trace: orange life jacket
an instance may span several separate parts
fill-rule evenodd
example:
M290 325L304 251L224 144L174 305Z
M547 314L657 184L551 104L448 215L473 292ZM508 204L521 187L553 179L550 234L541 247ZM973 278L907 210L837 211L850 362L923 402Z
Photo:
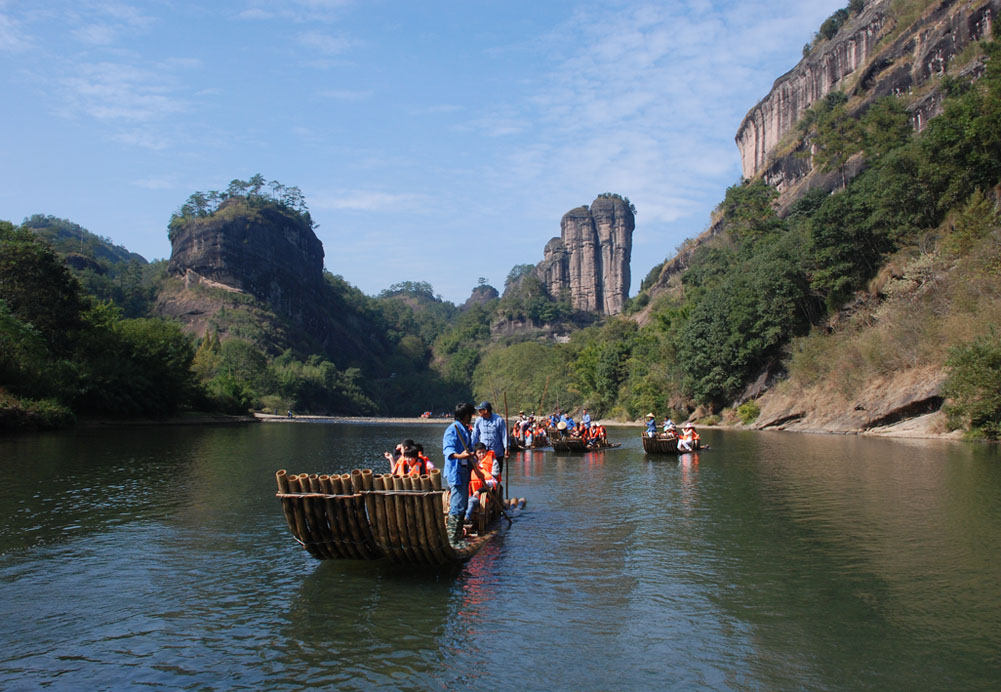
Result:
M489 479L493 478L493 468L495 461L495 452L491 450L486 452L482 460L480 460L478 466L485 479ZM472 473L470 483L470 495L486 489L484 480L480 480L478 474Z
M405 457L401 457L392 471L392 475L397 476L408 476L417 477L428 473L427 461L427 457L419 457L412 460L413 464Z

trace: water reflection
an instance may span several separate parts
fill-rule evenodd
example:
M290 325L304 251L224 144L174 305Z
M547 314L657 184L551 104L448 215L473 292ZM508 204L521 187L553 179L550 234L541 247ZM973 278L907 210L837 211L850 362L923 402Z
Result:
M341 473L386 463L381 454L406 436L422 441L437 463L442 426L280 425L232 428L122 430L0 440L0 454L14 472L0 491L0 607L11 619L0 639L0 688L31 689L73 681L75 687L121 688L139 684L172 689L301 688L461 689L496 683L498 671L522 689L993 689L1001 675L1001 567L1001 465L996 448L827 436L704 431L709 451L673 457L645 456L636 430L609 431L622 448L573 456L532 449L509 458L511 494L528 498L528 509L469 563L446 570L311 559L290 537L275 496L274 471Z

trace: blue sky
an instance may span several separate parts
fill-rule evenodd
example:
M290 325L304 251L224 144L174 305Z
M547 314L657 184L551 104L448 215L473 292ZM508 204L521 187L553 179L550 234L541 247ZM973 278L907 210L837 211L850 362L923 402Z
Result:
M463 302L482 276L500 290L512 266L539 262L564 213L610 191L629 197L638 209L632 259L633 295L647 272L707 226L710 212L741 173L734 135L743 116L800 57L802 48L823 21L847 0L524 1L520 0L242 0L212 1L0 0L0 218L17 223L35 212L65 218L151 259L170 257L166 223L191 192L218 189L256 174L302 189L325 248L325 267L371 295L399 281L428 281L447 301Z

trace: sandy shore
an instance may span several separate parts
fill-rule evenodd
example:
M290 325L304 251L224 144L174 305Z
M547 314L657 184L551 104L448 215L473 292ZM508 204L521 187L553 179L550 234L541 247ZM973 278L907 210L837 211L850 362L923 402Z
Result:
M452 418L389 417L367 417L333 416L295 415L292 419L286 416L260 413L255 413L254 417L259 421L273 423L318 422L347 423L380 424L390 423L411 424L440 425L451 423Z

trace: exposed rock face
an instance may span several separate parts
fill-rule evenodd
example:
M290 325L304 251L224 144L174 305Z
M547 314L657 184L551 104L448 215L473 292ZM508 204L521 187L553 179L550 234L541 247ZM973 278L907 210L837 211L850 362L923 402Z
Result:
M491 301L499 298L499 293L495 287L486 284L475 287L472 291L470 296L460 308L464 311L469 309L476 305L485 305Z
M582 206L567 212L561 222L561 237L551 239L545 247L544 260L537 266L537 274L554 298L568 293L573 309L609 315L621 313L629 291L632 235L635 225L634 216L627 203L621 199L601 197L595 200L590 207Z
M845 23L836 36L807 55L793 70L776 80L770 93L747 114L739 128L735 139L741 154L743 176L750 179L764 172L768 181L780 189L810 173L809 165L775 159L776 147L811 105L831 92L841 90L874 99L885 95L907 93L935 76L943 74L951 59L963 51L970 43L990 36L994 20L1001 8L1001 0L973 1L945 0L934 5L914 24L885 46L881 40L897 27L891 11L892 0L870 0L861 14ZM918 130L939 111L941 97L931 96L916 104L912 110L913 123Z
M246 319L266 326L263 346L274 353L294 345L307 352L323 352L344 359L352 359L369 347L353 342L360 338L357 333L331 322L331 311L337 312L323 275L323 246L305 219L276 205L252 207L242 200L234 199L225 203L209 217L189 219L171 232L172 252L167 274L182 280L181 288L161 291L157 309L160 314L181 320L194 334L203 335L209 328L218 329L216 316L222 311L248 313ZM290 324L309 338L307 343L294 339L287 329ZM238 298L239 294L249 295L260 301L256 306Z
M310 303L323 288L323 245L305 221L276 207L266 207L250 210L240 201L225 203L212 217L190 220L172 234L172 252L167 274L192 280L200 277L247 293L267 303L283 314L298 319L310 311Z

